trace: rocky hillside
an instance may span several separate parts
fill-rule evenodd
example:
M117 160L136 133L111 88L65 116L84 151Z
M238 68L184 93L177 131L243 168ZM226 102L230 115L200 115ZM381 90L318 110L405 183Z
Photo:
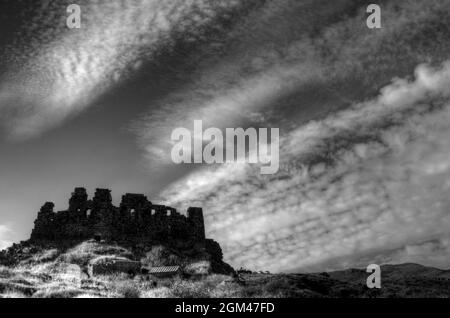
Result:
M233 275L234 271L232 267L222 261L220 246L212 240L206 240L206 247L200 247L188 249L181 251L165 246L159 245L147 247L141 246L130 248L109 243L89 240L70 247L52 246L44 247L27 242L16 244L0 254L0 294L4 297L79 297L115 297L128 296L161 297L175 296L169 293L173 284L194 279L209 277L222 277L227 279ZM130 271L121 271L114 267L107 273L100 275L92 275L89 269L105 259L126 261L133 264L139 263L141 269L162 266L176 265L180 267L180 272L172 277L161 279L145 274L139 270Z
M352 269L337 272L310 274L284 274L254 273L242 271L237 274L226 264L213 257L208 250L186 251L182 253L163 246L156 246L140 250L90 240L69 248L54 247L44 248L27 244L18 244L2 255L0 270L0 297L450 297L450 271L435 269L414 264L388 265L382 266L382 289L367 289L365 283L368 274L364 270ZM89 265L104 257L126 259L137 262L147 267L176 264L183 270L173 277L160 278L142 273L125 273L113 272L102 275L91 275L88 270Z

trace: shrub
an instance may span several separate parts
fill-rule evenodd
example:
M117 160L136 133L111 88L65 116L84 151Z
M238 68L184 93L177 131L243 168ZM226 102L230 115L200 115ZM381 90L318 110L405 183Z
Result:
M29 261L33 263L41 263L50 262L54 260L58 257L59 253L60 252L56 249L52 249L48 250L45 250L40 253L37 253L33 255Z
M178 279L174 281L171 287L171 297L180 298L210 298L210 293L206 287L202 282L198 282Z
M140 291L138 287L133 283L129 282L125 282L125 283L120 284L118 288L117 289L118 294L124 298L140 298Z
M290 289L291 288L291 284L285 277L278 279L274 279L265 284L264 289L267 293L272 294L276 294L284 292Z
M1 297L6 298L27 298L27 296L23 293L16 291L6 291L2 293Z
M61 287L63 288L54 288L44 289L39 291L34 294L33 293L33 298L73 298L79 295L84 293L84 292L78 289L71 288L67 288Z
M0 278L8 278L13 276L14 275L13 271L9 268L4 266L0 266Z

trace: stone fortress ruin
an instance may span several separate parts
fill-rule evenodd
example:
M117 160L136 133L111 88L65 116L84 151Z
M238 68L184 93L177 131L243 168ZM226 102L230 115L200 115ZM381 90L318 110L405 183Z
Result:
M118 208L112 204L111 191L107 189L97 189L93 198L90 201L85 188L75 188L69 201L69 207L67 211L54 212L54 204L50 202L45 203L38 214L30 240L35 242L56 241L79 241L87 239L107 240L132 244L154 244L160 242L167 244L190 244L205 243L205 230L202 208L190 207L187 211L187 216L178 213L176 209L168 206L152 204L143 194L124 194Z

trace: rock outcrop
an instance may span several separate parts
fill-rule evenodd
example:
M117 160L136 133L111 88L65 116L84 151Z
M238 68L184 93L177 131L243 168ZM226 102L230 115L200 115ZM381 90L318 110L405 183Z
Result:
M140 273L141 269L141 263L137 261L133 261L126 258L119 257L113 256L102 256L104 257L99 257L90 261L88 265L88 272L90 276L102 275L106 275L116 273L136 274Z

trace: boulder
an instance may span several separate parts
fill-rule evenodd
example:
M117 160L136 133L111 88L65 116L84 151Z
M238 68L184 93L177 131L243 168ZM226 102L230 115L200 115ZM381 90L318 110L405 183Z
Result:
M193 276L200 275L207 275L211 273L211 263L208 261L197 261L199 262L191 263L185 266L183 272L188 275L195 275Z
M88 272L90 276L102 275L106 275L115 273L119 273L136 274L140 272L141 267L141 263L137 261L133 261L122 257L103 256L95 259L91 261L88 265Z

